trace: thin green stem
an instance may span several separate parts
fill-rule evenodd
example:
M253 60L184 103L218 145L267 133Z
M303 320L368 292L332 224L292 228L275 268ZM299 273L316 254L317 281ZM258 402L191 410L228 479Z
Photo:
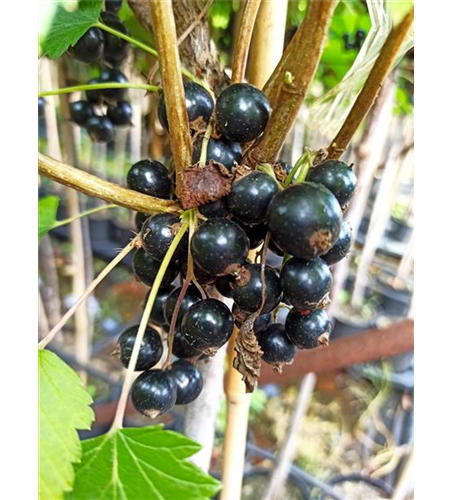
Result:
M202 145L201 150L199 162L203 165L206 163L207 157L207 153L208 145L213 129L213 127L211 123L209 123L202 141Z
M301 163L301 168L299 172L295 181L295 184L298 184L304 182L316 156L317 155L307 148L306 147L306 151L303 156L303 160Z
M70 218L69 218L59 221L58 220L52 228L52 229L58 227L59 227L72 222L78 219L98 212L109 209L115 208L119 208L119 206L118 205L110 204L111 205L107 205L94 208L87 210L76 215Z
M267 174L268 175L274 179L278 186L278 189L282 191L283 187L279 181L277 179L274 171L272 167L269 163L263 163L258 165L257 170Z
M114 89L118 89L122 88L129 89L136 89L145 90L149 92L158 92L159 88L156 86L145 84L119 83L103 83L101 84L81 85L57 89L55 90L45 91L38 93L38 97L43 97L63 94L81 91L91 90Z
M122 427L128 397L131 386L140 349L146 329L156 298L158 292L166 271L175 252L178 246L189 226L189 221L185 220L172 242L165 255L151 289L139 326L137 334L125 377L114 420L111 428L109 432L113 432Z

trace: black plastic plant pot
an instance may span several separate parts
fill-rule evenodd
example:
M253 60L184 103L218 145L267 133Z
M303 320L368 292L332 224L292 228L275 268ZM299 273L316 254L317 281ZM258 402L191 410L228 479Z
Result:
M403 317L407 315L410 306L411 296L410 292L407 290L398 290L386 285L378 285L379 310L387 316Z
M109 226L109 238L113 241L120 247L126 246L130 241L133 238L134 234L130 226L125 226L120 224L114 220L111 220Z
M355 474L350 474L341 476L337 476L327 483L331 486L338 486L338 494L341 494L341 490L344 489L339 486L348 483L352 483L357 485L360 483L364 483L369 489L367 496L363 496L362 498L391 498L393 493L393 488L386 482L379 478L375 478L357 473ZM318 500L326 500L330 498L327 494L321 493Z
M407 242L411 236L413 229L413 227L401 220L391 217L385 234L386 237L395 241L402 242Z
M343 317L335 319L333 329L330 336L330 340L335 339L356 335L370 329L376 328L376 319L368 320L363 320L359 322L357 320L353 320Z
M90 236L92 241L105 241L110 239L110 219L104 218L90 218L89 221Z

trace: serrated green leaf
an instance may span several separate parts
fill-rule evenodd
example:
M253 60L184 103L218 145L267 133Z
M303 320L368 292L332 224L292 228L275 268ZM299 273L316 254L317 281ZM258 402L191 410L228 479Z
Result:
M94 417L93 411L90 407L92 400L88 393L82 388L79 376L55 354L47 350L39 350L38 356L39 382L39 409L38 413L39 437L39 500L59 500L64 498L64 493L71 490L74 479L73 463L79 462L82 452L80 443L76 429L89 429Z
M51 59L55 59L61 56L68 48L76 43L93 24L97 22L102 8L103 2L99 0L81 0L78 4L78 10L69 11L67 7L72 7L78 3L73 1L64 2L64 4L59 4L51 26L43 43L42 50L43 55L48 55Z
M184 460L200 450L200 446L183 435L170 431L166 431L160 426L152 427L123 429L92 439L82 442L83 454L81 463L76 468L76 478L73 491L67 497L72 500L97 500L102 499L135 500L151 499L156 500L208 500L219 491L221 485L217 480L206 474L192 463Z
M55 196L50 196L43 198L38 201L38 238L40 241L42 237L55 226L56 222L56 216L59 203L59 198Z

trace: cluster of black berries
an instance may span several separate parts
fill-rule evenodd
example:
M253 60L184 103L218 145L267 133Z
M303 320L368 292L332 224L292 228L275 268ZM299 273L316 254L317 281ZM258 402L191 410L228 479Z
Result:
M354 41L352 41L349 33L347 33L343 35L344 45L345 50L359 50L362 46L363 45L366 34L364 30L360 29L356 31Z
M127 126L131 124L132 108L129 102L125 100L127 89L104 89L85 91L86 99L70 103L70 117L73 122L86 129L92 141L106 143L114 140L115 126ZM112 67L102 70L98 78L91 79L87 84L120 83L128 83L127 77L118 69L127 57L129 47L127 42L110 33L104 32L98 28L92 27L84 34L71 50L71 54L77 59L86 63L97 63L104 67L108 65ZM121 6L121 0L109 0L105 2L106 11L101 13L101 21L106 25L129 36L128 30L117 14Z
M232 84L220 94L215 105L209 93L197 84L185 83L186 105L190 122L199 130L199 121L214 123L218 139L210 139L207 158L223 164L234 176L230 193L224 198L198 208L205 220L195 231L190 241L184 236L165 274L150 320L167 332L170 324L176 325L172 352L179 359L166 369L152 369L162 356L162 341L155 330L149 327L141 348L137 370L143 371L132 386L132 400L137 410L146 415L155 416L169 410L175 404L185 404L194 400L202 390L202 379L194 364L199 357L212 355L231 338L234 322L239 326L254 317L254 332L262 352L262 359L276 367L292 361L296 348L307 349L328 343L331 324L324 310L332 283L330 266L345 257L351 242L350 226L343 220L343 213L356 188L356 177L349 166L339 161L326 161L310 169L305 182L283 189L274 177L260 171L237 167L241 161L241 144L256 139L266 127L270 114L269 102L261 91L248 84ZM133 269L136 278L147 285L152 286L163 259L180 226L180 218L168 212L154 215L137 214L136 223L141 235L142 247L135 251ZM173 196L173 181L166 167L156 160L142 160L131 167L126 180L129 188L158 198L169 199ZM259 252L260 263L248 261L249 251L262 246L265 240L272 253L286 256L281 267L262 266L267 245ZM138 328L133 326L121 335L119 343L122 362L127 365ZM175 288L172 283L180 273L182 283L187 273L187 259L189 246L193 258L196 283L190 283L184 296L182 287ZM277 309L281 303L291 308L284 325L276 323ZM169 129L163 99L158 107L162 127ZM211 297L214 292L233 300L232 312L221 300ZM292 167L281 162L276 167L287 175ZM199 159L198 138L196 133L193 163ZM178 316L174 319L176 304L180 305Z

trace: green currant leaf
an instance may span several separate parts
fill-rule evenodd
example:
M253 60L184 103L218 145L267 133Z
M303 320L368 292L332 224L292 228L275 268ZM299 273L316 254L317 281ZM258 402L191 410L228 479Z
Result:
M199 450L201 446L182 435L171 431L164 431L161 425L154 427L121 429L93 439L82 442L83 454L81 463L76 467L76 478L73 491L67 497L72 500L97 500L101 498L124 500L142 500L146 498L158 500L206 500L214 496L221 486L219 482L205 473L193 464L185 460Z
M39 350L38 366L39 372L39 409L38 413L39 429L39 500L59 500L64 498L64 493L71 490L74 480L74 472L73 463L79 461L82 454L82 450L76 429L89 429L94 417L91 407L92 400L88 393L82 388L79 376L55 354L47 350Z
M70 1L59 4L52 23L44 41L42 47L42 55L47 55L52 59L56 59L62 55L69 47L74 45L85 33L93 24L97 22L102 8L103 2L96 0L81 0L78 4L78 9L69 11L67 7L75 7L78 2Z
M50 196L43 198L38 201L38 239L41 240L43 236L55 226L56 222L56 216L59 203L59 198L55 196Z

